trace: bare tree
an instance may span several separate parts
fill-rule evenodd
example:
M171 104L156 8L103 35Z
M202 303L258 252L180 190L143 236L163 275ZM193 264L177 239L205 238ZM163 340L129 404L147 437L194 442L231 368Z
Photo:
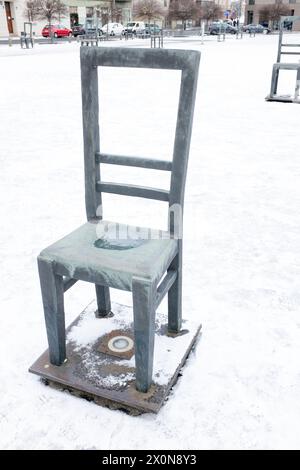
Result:
M27 16L29 22L33 22L34 20L38 19L39 15L39 0L27 0L25 4L24 15Z
M278 0L275 4L263 6L259 11L261 20L264 21L271 21L272 25L272 28L274 28L276 23L279 21L281 16L285 16L289 15L290 11L289 7L288 6L283 4L282 0Z
M102 24L107 24L110 22L121 22L122 18L122 9L121 9L117 7L116 6L115 0L109 0L109 6L103 7L96 7L97 16L102 19L101 20Z
M170 19L181 20L183 24L183 28L186 29L186 22L192 19L196 19L200 17L200 9L196 4L194 0L171 0L169 7L169 12L168 14Z
M60 0L39 0L39 18L47 20L48 24L51 25L54 19L55 20L59 20L60 22L61 17L66 16L68 12L68 9L66 5Z
M117 10L115 0L110 0L110 6L108 14L111 22L117 21L118 17L118 8ZM107 22L109 22L108 20Z
M61 17L64 17L68 15L68 11L69 11L68 7L60 0L56 0L56 8L58 20L59 22L61 21Z
M49 33L52 41L53 39L53 32L51 27L53 20L59 20L60 22L61 17L66 16L68 12L67 6L60 0L39 0L39 13L38 15L41 20L47 20L49 27Z
M164 17L165 13L160 3L156 0L140 0L135 6L133 11L134 17L139 18L137 19L146 20L150 24L153 20L158 19Z
M219 4L218 4L213 1L207 1L202 4L200 8L201 12L201 19L206 20L206 22L220 19L223 15L223 11Z
M271 5L263 5L259 10L259 17L260 21L269 22L270 20L270 9Z

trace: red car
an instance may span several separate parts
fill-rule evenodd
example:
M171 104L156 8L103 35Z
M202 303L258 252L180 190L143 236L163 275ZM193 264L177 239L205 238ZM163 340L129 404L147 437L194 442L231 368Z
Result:
M62 25L56 24L58 25L50 25L52 26L46 25L42 30L42 36L45 37L49 37L50 35L50 27L52 32L53 37L57 38L60 37L72 36L72 30Z

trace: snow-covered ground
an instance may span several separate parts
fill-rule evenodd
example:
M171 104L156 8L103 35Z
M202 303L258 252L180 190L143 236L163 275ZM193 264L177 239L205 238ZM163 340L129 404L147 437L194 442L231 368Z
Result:
M109 410L45 386L26 370L46 347L46 339L36 262L38 251L85 222L79 56L79 44L41 45L27 51L16 46L0 48L0 92L1 229L0 258L1 265L0 416L0 447L7 449L148 449L257 449L300 448L300 288L300 174L299 105L264 102L269 90L272 65L276 56L277 36L245 37L241 41L229 37L224 44L210 37L201 46L198 39L168 40L165 46L201 50L202 54L186 193L184 264L184 316L203 323L203 334L169 400L158 415L131 417L121 412ZM175 121L174 114L178 92L178 74L169 72L106 69L100 74L101 86L102 149L112 153L169 158ZM105 218L161 227L165 217L165 205L108 195L104 200ZM166 174L160 178L153 172L111 167L104 170L104 178L167 187ZM94 297L93 285L79 283L66 293L66 315L68 324ZM293 91L294 72L287 72L279 86L283 92ZM114 290L112 300L129 304L131 295ZM142 46L142 42L113 42L112 46ZM293 42L299 42L299 36L292 35ZM161 304L160 311L166 311L166 304Z

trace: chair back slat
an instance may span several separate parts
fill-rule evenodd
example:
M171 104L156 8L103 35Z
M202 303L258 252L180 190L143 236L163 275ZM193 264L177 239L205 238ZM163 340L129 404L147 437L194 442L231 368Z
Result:
M100 153L96 153L96 163L103 163L115 165L121 165L125 166L138 167L148 169L152 169L164 171L172 171L172 162L164 160L153 159L141 157L121 156Z
M156 200L165 201L169 201L169 191L165 190L148 187L141 186L128 184L124 184L109 182L104 182L100 181L96 187L97 191L106 193L117 194L127 196L138 197Z

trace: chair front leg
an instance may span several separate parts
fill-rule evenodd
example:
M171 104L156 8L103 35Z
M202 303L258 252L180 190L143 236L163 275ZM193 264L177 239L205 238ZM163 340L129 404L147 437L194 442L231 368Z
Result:
M43 304L46 326L49 349L49 359L51 364L59 366L65 361L66 357L65 325L64 302L64 296L63 277L54 273L51 262L45 260L40 257L38 259L38 265Z
M279 69L275 63L273 66L273 68L271 82L271 87L270 96L272 97L277 94L278 83L279 77Z
M296 80L296 82L294 98L295 100L299 98L300 84L300 65L297 71Z
M133 278L132 285L133 304L134 326L135 348L136 380L136 389L141 392L146 392L149 390L152 380L154 344L155 324L155 296L156 292L155 285L146 279L140 278Z

